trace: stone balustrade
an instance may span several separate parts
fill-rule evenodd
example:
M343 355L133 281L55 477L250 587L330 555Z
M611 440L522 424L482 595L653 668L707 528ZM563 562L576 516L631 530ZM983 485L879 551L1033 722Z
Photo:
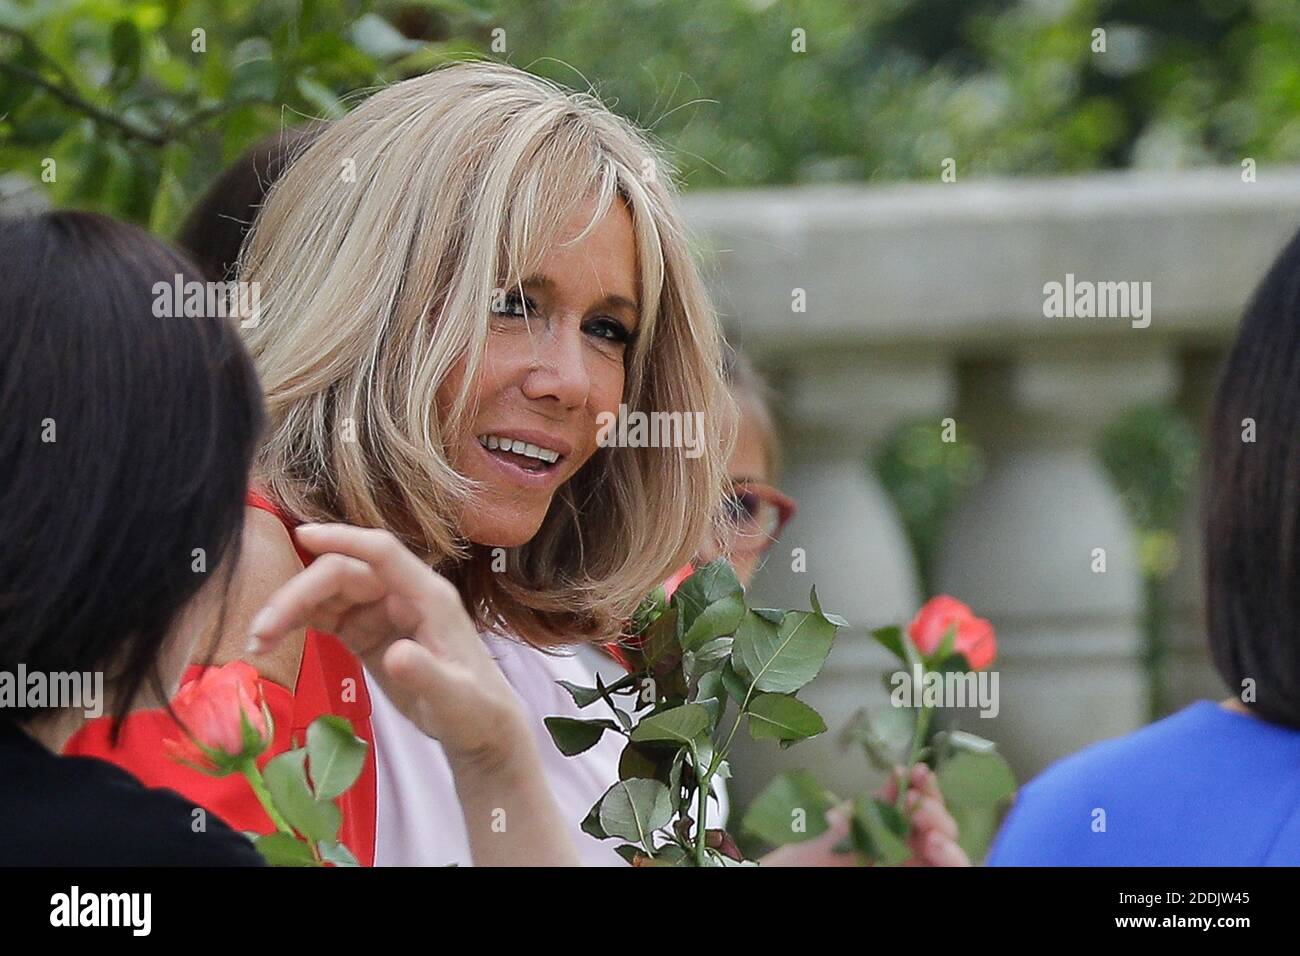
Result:
M754 582L761 603L804 607L813 581L824 605L852 621L807 697L826 717L832 732L783 752L743 743L736 753L733 792L740 806L778 770L807 765L842 794L859 791L868 773L864 758L840 743L837 732L858 707L887 701L877 675L891 663L864 635L868 627L907 620L922 600L912 556L892 504L865 462L886 435L904 421L952 421L983 448L987 466L947 523L935 574L938 590L961 598L995 623L1000 639L1000 714L992 720L966 719L968 729L996 739L1022 779L1089 742L1136 728L1146 716L1139 569L1131 523L1091 450L1100 428L1130 404L1162 401L1204 422L1216 368L1252 288L1300 221L1300 169L1264 169L1249 183L1233 168L1174 173L1112 173L1057 179L919 185L822 187L692 194L686 202L719 308L735 337L774 381L786 447L782 486L800 502L800 511ZM1180 542L1184 560L1173 580L1173 701L1227 696L1207 662L1200 608L1198 518L1192 509ZM1045 285L1049 283L1150 282L1150 317L1045 317ZM807 570L794 570L794 548L804 548Z

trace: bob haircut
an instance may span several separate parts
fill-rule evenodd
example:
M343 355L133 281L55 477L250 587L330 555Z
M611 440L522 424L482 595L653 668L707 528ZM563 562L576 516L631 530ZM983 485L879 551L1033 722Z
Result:
M1246 704L1272 722L1300 728L1300 232L1281 253L1253 295L1221 375L1211 417L1204 547L1209 642L1217 669L1234 694L1241 695L1253 680L1254 700Z
M263 423L261 398L252 363L233 326L212 317L155 317L155 284L202 280L194 266L141 230L91 212L54 212L0 223L0 408L0 669L63 673L105 670L116 718L129 711L146 685L162 705L168 696L157 667L165 646L191 600L218 569L228 586L240 538L249 470ZM48 706L0 709L0 719L24 723L54 708Z
M261 318L247 333L265 393L271 425L253 475L268 495L299 520L332 520L387 528L454 582L479 627L503 630L538 646L614 639L642 597L688 559L720 522L726 458L734 437L735 409L722 379L721 332L687 245L663 161L641 135L588 94L577 94L513 68L492 63L459 63L384 89L323 131L273 186L241 255L240 279L260 282ZM692 460L682 448L602 448L558 493L535 538L508 553L505 571L492 573L490 549L464 541L456 517L474 493L470 480L450 467L445 449L472 421L474 385L486 345L493 297L534 272L582 203L596 200L595 225L614 201L626 203L634 225L641 313L635 344L627 351L624 402L633 412L702 412L707 426L703 454ZM442 419L436 409L435 392L459 359L466 359L465 388Z

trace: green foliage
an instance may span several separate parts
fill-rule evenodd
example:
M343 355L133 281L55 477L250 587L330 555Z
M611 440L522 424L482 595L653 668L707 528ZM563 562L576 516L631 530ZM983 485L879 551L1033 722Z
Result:
M743 862L728 834L707 824L707 802L714 780L729 777L727 757L740 724L748 721L752 736L776 740L784 747L824 732L827 726L815 710L793 695L816 676L829 652L837 628L847 622L822 611L814 591L810 596L813 611L749 610L731 565L720 559L697 568L667 602L661 589L647 597L635 615L624 651L633 662L633 672L613 685L589 689L563 684L580 709L603 699L618 720L548 717L545 722L558 749L567 756L586 750L610 730L627 738L619 764L620 779L590 811L581 829L599 839L619 837L627 842L616 850L635 865L724 866ZM634 718L611 695L631 697Z
M1023 3L994 0L897 0L868 4L844 0L612 0L594 5L555 0L392 0L376 3L312 0L288 4L233 0L0 0L0 167L40 182L42 159L57 160L57 180L42 184L56 204L100 208L168 233L216 172L259 137L309 117L336 117L372 88L465 55L493 56L582 90L590 85L618 111L654 131L690 187L938 178L944 158L955 158L959 178L992 174L1051 173L1130 165L1166 168L1212 162L1293 161L1300 148L1293 107L1300 88L1300 33L1292 4L1161 0L1129 6L1097 0ZM1092 30L1106 29L1106 52L1094 52Z
M1120 494L1136 530L1139 560L1144 580L1142 620L1147 687L1147 710L1152 721L1164 716L1172 709L1167 671L1170 651L1167 629L1169 616L1166 581L1186 556L1179 553L1178 526L1194 487L1200 440L1186 418L1171 409L1150 405L1128 409L1107 426L1098 440L1096 450L1105 471Z
M913 707L889 706L876 712L860 711L846 730L846 739L859 744L875 769L889 771L903 767L905 780L910 780L911 768L921 761L934 769L945 804L959 825L958 842L971 860L980 861L986 854L1002 812L1017 790L1013 773L993 742L966 732L934 729L934 708L922 705ZM840 801L805 770L779 775L752 802L741 823L742 836L775 846L803 842L826 832L825 813ZM912 830L905 784L892 803L876 795L862 793L854 797L844 852L853 851L861 861L879 865L901 865L913 856L908 843ZM910 675L915 667L928 676L970 669L964 655L953 651L957 629L951 629L931 654L920 654L898 627L883 627L870 634Z
M1156 406L1141 406L1127 410L1107 426L1097 443L1097 453L1102 464L1124 501L1129 515L1140 534L1139 550L1144 575L1150 578L1165 578L1179 561L1174 536L1194 483L1199 444L1194 430L1183 417L1170 410Z
M290 5L249 0L46 0L30 3L0 0L0 169L23 174L44 188L55 205L96 208L168 233L175 229L194 200L226 164L259 138L312 117L336 117L346 112L347 103L370 88L426 69L455 54L471 51L483 14L465 3L428 1L404 6L436 22L431 40L409 41L389 22L345 0L305 0Z
M932 575L944 522L965 491L977 481L982 469L982 458L977 446L963 437L962 430L957 430L954 441L945 443L941 424L931 421L907 424L898 428L885 444L874 460L875 471L893 501L917 561L923 594L937 591Z

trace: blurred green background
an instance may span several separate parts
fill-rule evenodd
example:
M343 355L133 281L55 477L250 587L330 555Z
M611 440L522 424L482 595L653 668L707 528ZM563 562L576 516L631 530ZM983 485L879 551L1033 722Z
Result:
M45 193L54 205L96 208L171 235L198 194L244 148L274 130L315 117L335 117L378 86L467 55L491 55L576 88L592 87L615 109L649 129L671 156L688 190L835 181L936 180L943 157L962 156L962 177L1059 173L1114 167L1160 168L1293 160L1300 150L1300 4L1292 0L878 0L870 3L749 0L434 0L364 3L335 0L45 0L0 0L0 166L7 190L20 180ZM1097 453L1128 503L1139 532L1147 587L1146 627L1152 716L1162 713L1163 583L1179 559L1172 535L1192 484L1198 437L1174 408L1134 408L1108 428ZM980 472L979 447L941 442L932 424L901 428L873 463L900 508L926 585L941 521ZM1096 29L1104 30L1105 54L1096 53Z

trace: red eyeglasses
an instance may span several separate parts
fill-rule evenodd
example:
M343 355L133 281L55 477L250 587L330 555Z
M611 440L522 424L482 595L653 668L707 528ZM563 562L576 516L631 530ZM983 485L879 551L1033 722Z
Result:
M740 554L760 554L773 544L796 511L795 501L770 485L751 481L734 481L723 502L733 529L727 551Z

